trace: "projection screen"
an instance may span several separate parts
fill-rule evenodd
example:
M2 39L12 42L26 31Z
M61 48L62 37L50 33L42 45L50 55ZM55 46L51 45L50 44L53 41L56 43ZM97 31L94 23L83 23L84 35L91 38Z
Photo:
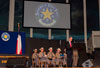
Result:
M23 26L26 27L32 27L47 28L57 28L70 29L70 4L64 4L52 3L40 2L28 1L24 1L24 21Z

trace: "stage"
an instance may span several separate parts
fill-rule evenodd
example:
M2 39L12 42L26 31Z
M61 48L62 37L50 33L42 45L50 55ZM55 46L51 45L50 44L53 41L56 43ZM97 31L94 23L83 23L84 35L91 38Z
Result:
M100 67L47 67L50 68L100 68ZM6 67L0 67L1 68L8 68ZM28 67L31 68L35 68L33 67ZM37 66L36 68L38 68ZM26 67L25 66L25 68L26 68Z
M100 68L100 67L47 67L50 68ZM33 66L32 68L34 68ZM30 66L30 68L31 68L31 67Z

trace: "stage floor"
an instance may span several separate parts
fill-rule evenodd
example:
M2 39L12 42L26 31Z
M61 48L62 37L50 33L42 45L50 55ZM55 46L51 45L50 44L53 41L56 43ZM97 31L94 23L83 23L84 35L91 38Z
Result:
M47 67L50 68L100 68L100 67ZM34 67L24 67L27 68L36 68ZM7 67L0 67L1 68L9 68ZM40 67L35 67L38 68L42 68Z
M47 67L50 68L100 68L100 67ZM32 68L34 68L33 66ZM31 68L31 67L30 66L30 68Z
M100 67L47 67L50 68L100 68ZM34 68L33 66L32 68ZM31 67L30 66L30 68L31 68ZM38 68L38 67L37 66L37 68Z

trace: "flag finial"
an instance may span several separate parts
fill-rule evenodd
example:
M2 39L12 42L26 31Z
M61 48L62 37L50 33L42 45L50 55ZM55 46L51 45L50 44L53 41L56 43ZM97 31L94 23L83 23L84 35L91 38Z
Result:
M20 32L20 23L18 23L18 32Z

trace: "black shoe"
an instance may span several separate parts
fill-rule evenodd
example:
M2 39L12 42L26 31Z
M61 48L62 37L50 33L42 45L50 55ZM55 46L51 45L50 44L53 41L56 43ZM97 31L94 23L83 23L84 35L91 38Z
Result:
M36 67L39 67L37 64Z
M63 65L63 67L68 67L65 65Z
M58 65L55 66L58 67Z
M52 64L51 67L54 67Z

